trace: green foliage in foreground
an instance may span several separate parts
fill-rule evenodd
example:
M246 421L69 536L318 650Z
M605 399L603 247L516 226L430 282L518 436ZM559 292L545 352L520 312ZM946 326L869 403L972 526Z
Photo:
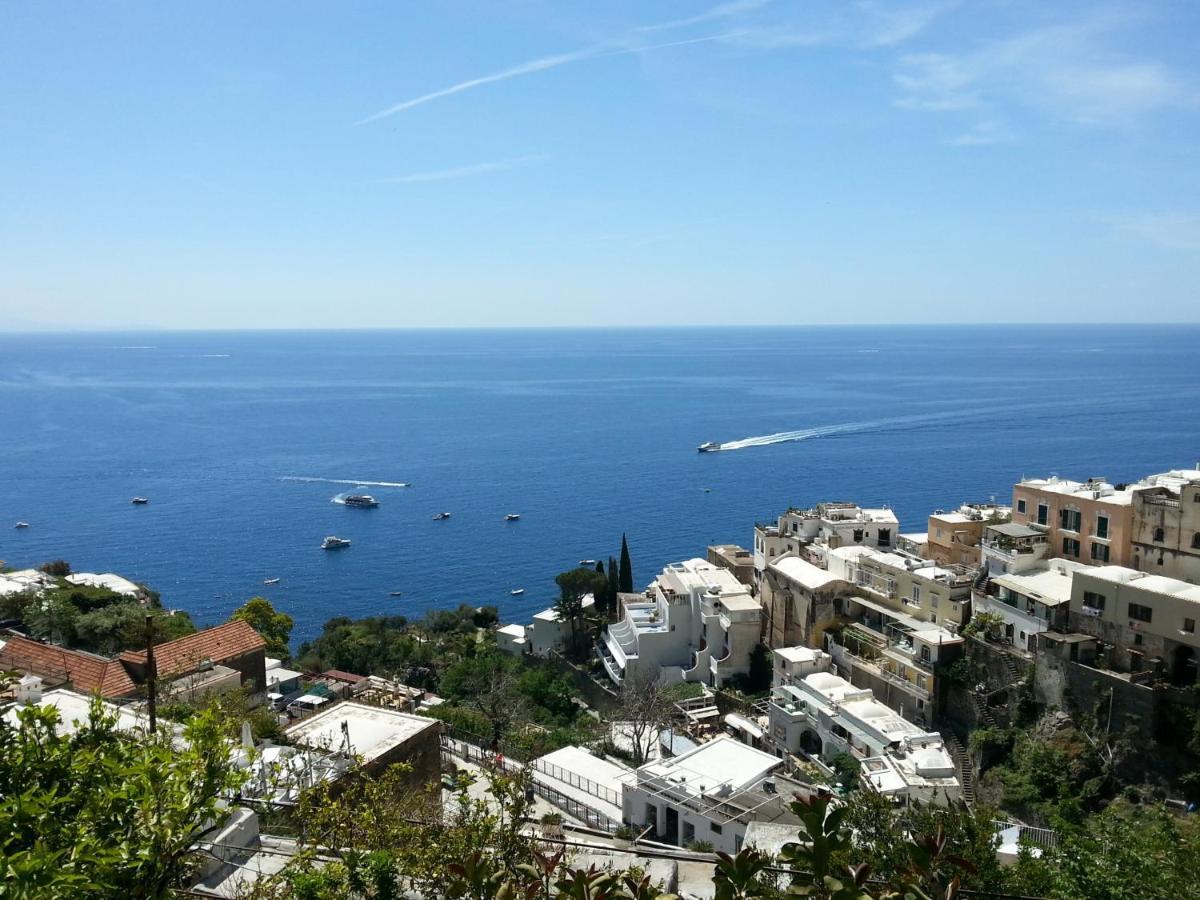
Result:
M131 736L115 731L115 721L96 703L87 722L73 735L57 734L58 716L54 709L33 707L20 710L16 728L0 719L0 882L5 897L164 898L189 868L190 847L204 825L218 815L218 797L240 785L240 776L232 771L228 747L214 714L197 715L186 728L187 747L175 749L169 731Z

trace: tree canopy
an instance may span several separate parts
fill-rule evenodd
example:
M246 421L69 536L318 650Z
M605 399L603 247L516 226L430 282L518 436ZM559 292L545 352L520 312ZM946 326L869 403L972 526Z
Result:
M294 619L285 613L276 611L270 601L263 597L259 596L252 598L232 613L230 621L246 621L262 636L266 644L266 652L270 655L285 658L290 656L289 641Z

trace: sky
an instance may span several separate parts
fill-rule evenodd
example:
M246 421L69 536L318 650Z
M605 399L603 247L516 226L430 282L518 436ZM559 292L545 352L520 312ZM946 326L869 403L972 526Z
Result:
M1200 3L987 0L932 2L736 0L346 2L70 2L0 3L0 329L298 328L1200 321Z

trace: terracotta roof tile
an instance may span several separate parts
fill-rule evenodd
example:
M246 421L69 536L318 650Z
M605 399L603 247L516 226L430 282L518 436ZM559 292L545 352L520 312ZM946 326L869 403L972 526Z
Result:
M366 680L365 676L350 673L340 670L332 669L321 673L322 676L330 678L334 680L346 682L352 684L357 684Z
M238 620L155 646L155 657L159 677L169 677L191 671L208 659L217 665L258 650L265 650L265 641L248 623ZM120 659L138 666L145 666L146 656L144 651L122 653Z
M105 697L121 697L136 693L137 688L123 664L117 659L110 660L91 654L42 643L18 636L3 636L4 646L0 653L0 662L46 676L65 675L76 689L88 693L97 693Z

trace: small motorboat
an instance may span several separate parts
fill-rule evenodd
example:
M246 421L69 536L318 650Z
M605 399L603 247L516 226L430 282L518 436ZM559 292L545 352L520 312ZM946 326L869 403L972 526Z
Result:
M22 521L18 521L14 527L18 529L23 529L29 527L29 523Z
M510 513L505 516L505 521L510 522L517 521L521 518L520 514L514 513Z
M131 504L136 505L145 505L149 503L148 499L144 497L137 496L131 499Z
M390 593L389 591L389 596L395 597L399 597L402 596L402 592L398 591L391 591Z
M323 541L321 545L321 549L326 550L331 550L344 548L350 546L351 540L341 538L336 536L327 536Z
M698 446L697 451L703 453L721 451L721 444L711 441L709 442L705 442Z
M436 521L440 521L448 519L451 517L451 513L447 512L441 512L431 517Z
M510 594L512 596L519 596L525 594L525 590L526 589L522 588L511 589Z
M279 577L266 579L263 582L264 585L272 585L280 583L281 579Z
M363 508L373 508L378 507L379 503L373 496L365 494L354 494L346 496L343 500L343 504L350 507Z
M598 562L594 559L582 559L578 562L580 566L594 566Z

